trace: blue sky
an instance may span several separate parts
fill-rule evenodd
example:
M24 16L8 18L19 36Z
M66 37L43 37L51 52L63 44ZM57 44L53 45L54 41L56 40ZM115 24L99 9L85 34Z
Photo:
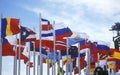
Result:
M113 47L112 37L113 35L111 31L108 31L115 22L120 22L120 0L67 0L69 1L65 0L1 0L0 3L0 14L2 14L2 17L13 17L20 18L21 22L21 24L33 28L33 27L37 28L39 25L39 15L41 12L42 17L47 19L51 21L51 24L54 20L56 24L57 23L63 22L68 26L70 27L72 31L78 33L78 32L82 33L86 33L88 35L90 40L100 40L109 43L110 47ZM7 58L6 56L5 60ZM6 75L5 73L4 75Z

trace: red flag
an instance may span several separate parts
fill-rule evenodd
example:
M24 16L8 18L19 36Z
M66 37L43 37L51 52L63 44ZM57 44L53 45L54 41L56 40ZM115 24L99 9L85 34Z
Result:
M9 43L6 39L3 39L2 48L2 56L15 56L15 51L13 49L14 46Z
M17 34L22 31L21 30L19 27L19 19L13 18L3 18L2 21L2 25L1 30L2 34L1 32L2 37L9 36L16 34Z

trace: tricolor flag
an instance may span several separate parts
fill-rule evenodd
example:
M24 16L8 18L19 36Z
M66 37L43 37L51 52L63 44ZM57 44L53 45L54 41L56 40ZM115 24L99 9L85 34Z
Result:
M109 54L110 49L109 46L103 43L104 44L98 44L94 47L90 48L92 54L100 52L99 53L105 54Z
M17 34L21 32L21 29L19 27L19 21L21 20L14 18L2 18L1 23L1 37L11 36L12 35Z
M58 23L60 24L55 24L55 29L54 27L55 30L56 40L61 40L65 37L70 37L73 33L69 27L67 25L66 27L64 23Z

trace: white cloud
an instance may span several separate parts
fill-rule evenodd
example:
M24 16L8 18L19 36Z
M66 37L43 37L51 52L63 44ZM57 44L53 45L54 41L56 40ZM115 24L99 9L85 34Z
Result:
M29 6L25 6L24 8L32 12L33 12L38 15L40 13L42 13L42 16L48 18L52 23L53 19L56 23L63 22L69 26L73 31L79 32L83 32L87 33L90 37L90 38L95 39L99 39L107 41L111 41L112 43L111 37L112 39L112 32L109 31L109 30L113 23L120 20L119 15L120 12L119 1L109 0L78 0L72 1L74 0L65 1L67 0L62 0L58 1L54 0L48 0L43 2L52 5L47 8L48 7L39 7L33 6L35 7ZM50 8L52 9L47 9Z

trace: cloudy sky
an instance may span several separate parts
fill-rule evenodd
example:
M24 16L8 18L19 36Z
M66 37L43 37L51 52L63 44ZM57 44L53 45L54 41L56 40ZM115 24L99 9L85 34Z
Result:
M52 24L54 20L56 24L62 22L66 24L73 32L80 33L86 33L89 37L90 40L100 40L109 43L110 47L113 47L113 44L112 39L113 33L110 31L109 30L114 23L116 22L120 22L120 0L67 0L69 1L65 0L1 0L0 3L0 13L2 16L3 17L11 17L20 18L21 22L21 24L33 28L35 27L36 29L39 25L39 15L41 12L41 16L44 18L48 19ZM5 74L3 75L8 75L6 74Z

